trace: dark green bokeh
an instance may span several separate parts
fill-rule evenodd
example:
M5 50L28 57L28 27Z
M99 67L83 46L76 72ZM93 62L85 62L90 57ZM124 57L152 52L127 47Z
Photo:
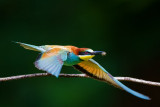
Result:
M0 44L1 52L1 66L0 77L1 77L42 72L34 67L33 63L38 53L25 50L10 41L18 41L31 44L40 45L49 44L70 45L74 45L80 47L88 47L97 50L102 50L107 52L107 56L105 57L98 56L94 58L112 74L115 76L127 76L145 79L155 81L160 81L160 22L160 2L157 0L115 0L101 1L81 0L77 1L73 0L50 0L46 1L42 0L0 0L0 32L1 40ZM78 78L64 78L42 77L40 78L33 78L15 81L3 82L0 85L0 107L53 107L60 107L65 106L72 107L89 107L87 106L96 107L98 106L103 107L113 106L126 107L137 107L141 106L148 107L160 107L159 98L160 94L159 93L160 88L158 87L149 86L135 83L125 82L124 83L135 90L136 90L151 97L152 101L145 101L135 97L125 92L108 85L108 84L90 79ZM62 72L69 73L79 73L79 72L70 67L63 67Z

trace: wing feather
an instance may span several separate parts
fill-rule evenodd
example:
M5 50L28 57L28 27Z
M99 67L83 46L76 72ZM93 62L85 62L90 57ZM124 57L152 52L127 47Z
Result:
M59 48L54 48L42 54L40 58L35 62L35 66L39 69L45 71L46 71L51 74L56 76L57 77L58 77L64 62L67 58L67 50L66 50Z
M150 98L149 97L135 91L129 88L120 82L116 79L109 73L100 65L95 61L93 59L89 59L91 60L81 62L81 63L76 64L78 65L74 65L74 67L84 73L93 78L104 81L113 85L114 86L126 91L133 95L146 100L150 100Z

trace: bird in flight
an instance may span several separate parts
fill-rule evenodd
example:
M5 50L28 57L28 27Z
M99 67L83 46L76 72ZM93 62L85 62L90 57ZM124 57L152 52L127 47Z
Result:
M94 60L92 58L97 55L103 55L107 54L103 51L93 51L92 49L88 48L80 48L73 46L67 46L53 45L49 45L37 46L19 42L15 42L26 49L27 49L40 52L40 54L34 64L35 64L35 67L39 69L47 72L57 77L58 77L61 71L63 65L68 66L72 66L76 69L87 75L92 78L103 81L110 84L127 92L133 95L142 99L149 100L151 99L149 97L144 95L129 88L120 82L116 79L109 73L98 63Z

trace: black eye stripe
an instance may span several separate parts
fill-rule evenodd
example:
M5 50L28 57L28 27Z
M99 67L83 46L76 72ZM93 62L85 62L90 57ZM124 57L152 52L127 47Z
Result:
M79 52L79 55L92 55L92 53L88 52Z

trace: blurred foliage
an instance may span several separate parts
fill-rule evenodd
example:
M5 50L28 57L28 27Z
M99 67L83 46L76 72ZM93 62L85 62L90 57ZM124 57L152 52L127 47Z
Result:
M155 81L160 81L159 77L160 73L160 12L160 4L159 0L109 0L105 1L101 0L100 1L92 0L56 0L58 1L52 0L0 0L0 30L1 40L0 44L1 52L1 68L0 75L1 77L33 73L43 72L35 68L33 64L34 60L36 59L37 53L35 52L25 50L10 41L17 41L37 45L51 44L68 45L74 45L80 47L88 47L97 50L103 50L107 52L107 56L105 57L97 56L95 59L114 76L128 76ZM159 92L160 88L133 83L125 82L125 84L134 89L151 97L152 101L145 101L135 97L127 93L108 85L108 84L91 79L77 78L64 78L40 77L14 81L5 82L1 82L0 87L0 107L49 107L53 106L58 107L89 107L87 106L96 107L98 106L103 107L109 106L130 107L140 106L149 107L160 107L159 98ZM62 72L69 73L80 73L71 67L63 67Z

